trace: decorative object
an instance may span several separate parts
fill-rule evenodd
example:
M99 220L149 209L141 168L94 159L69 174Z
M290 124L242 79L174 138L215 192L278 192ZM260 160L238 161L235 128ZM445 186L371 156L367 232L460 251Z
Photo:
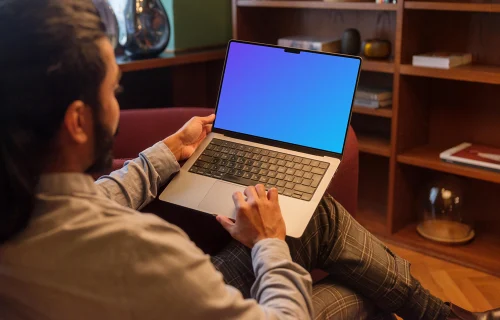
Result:
M278 45L281 46L290 47L307 50L321 51L335 53L340 52L341 40L337 39L317 37L307 36L291 36L278 39Z
M167 48L167 51L175 52L180 51L196 50L205 48L225 46L232 37L232 24L231 1L225 0L162 0L170 19L171 25L171 39Z
M417 227L418 234L426 238L438 242L449 244L461 244L466 243L474 238L475 232L472 226L471 217L467 215L464 209L464 194L462 181L453 176L446 176L433 182L424 193L421 211L421 220Z
M116 49L118 45L118 37L119 29L117 19L113 10L110 4L107 0L92 0L106 28L106 33L109 38L114 49Z
M162 3L160 0L128 0L125 10L126 43L122 43L126 54L132 58L148 58L156 56L165 50L170 39L170 25L168 16Z
M390 57L391 53L391 42L387 40L377 39L368 39L363 42L362 47L362 53L365 57L373 59L386 59Z
M360 34L358 30L353 28L349 28L351 29L346 29L343 34L341 40L341 53L351 55L357 55L360 53L361 47L361 38Z

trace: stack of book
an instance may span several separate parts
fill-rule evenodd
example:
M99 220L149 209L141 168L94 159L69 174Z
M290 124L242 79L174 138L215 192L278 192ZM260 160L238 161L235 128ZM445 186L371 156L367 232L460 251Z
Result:
M382 88L378 88L358 86L355 96L354 104L357 106L371 108L376 108L387 107L392 105L392 98L393 94L391 89Z
M290 47L307 50L320 51L328 52L332 53L336 53L340 52L341 40L337 38L307 36L297 35L299 36L295 36L285 37L278 39L278 45L281 46Z
M412 64L415 66L437 68L444 69L448 69L459 66L464 65L470 64L472 61L472 55L469 53L461 53L439 52L431 52L413 56Z

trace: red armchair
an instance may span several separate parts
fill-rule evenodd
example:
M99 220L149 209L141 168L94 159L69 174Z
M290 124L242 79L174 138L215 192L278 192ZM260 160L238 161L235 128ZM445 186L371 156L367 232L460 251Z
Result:
M120 168L126 160L137 157L138 153L157 142L174 133L193 116L205 116L212 113L214 109L194 108L143 109L137 110L126 110L121 112L120 127L120 133L117 137L114 152L116 160L113 165L114 169ZM190 237L192 241L206 253L214 253L221 249L230 239L229 235L211 216L194 212L190 210L172 205L156 200L142 211L153 213L182 228ZM357 207L358 183L358 143L353 130L349 128L343 160L327 191L353 215L356 213ZM318 281L326 275L321 271L317 270L312 273L313 280Z

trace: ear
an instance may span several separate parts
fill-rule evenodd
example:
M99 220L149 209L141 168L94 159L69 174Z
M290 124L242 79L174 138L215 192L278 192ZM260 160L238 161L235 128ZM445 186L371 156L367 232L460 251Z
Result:
M64 125L67 131L69 136L75 143L80 144L84 144L89 140L88 129L91 124L91 116L90 112L83 101L78 100L73 102L68 108L65 115L64 120Z

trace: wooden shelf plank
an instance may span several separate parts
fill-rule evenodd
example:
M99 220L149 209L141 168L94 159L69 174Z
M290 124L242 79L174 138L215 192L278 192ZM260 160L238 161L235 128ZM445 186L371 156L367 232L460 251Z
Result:
M388 11L397 11L397 5L393 4L379 4L372 2L340 2L306 1L286 1L264 0L237 0L237 7L255 7L288 8L330 9L351 10L365 10Z
M371 59L363 58L362 65L362 70L367 71L379 72L384 73L394 73L394 68L395 70L394 64L392 60L375 60Z
M464 165L454 164L442 161L439 157L440 152L444 151L447 148L439 148L431 146L423 146L411 150L397 156L397 160L398 162L415 166L439 171L467 177L495 183L500 183L500 173L496 172Z
M443 69L420 67L409 65L401 65L400 70L401 74L408 75L426 77L444 79L483 83L494 84L500 84L500 66L476 65L472 64L470 65L461 66L449 69Z
M375 135L361 134L358 133L357 135L359 146L359 151L362 152L382 156L386 157L390 157L390 141L382 137L379 137Z
M390 108L369 108L355 105L353 108L353 113L361 114L379 117L388 118L392 118L392 109Z
M405 1L404 5L405 9L418 10L427 10L450 11L482 12L493 13L500 13L500 4L488 3L472 3L450 2L440 2L418 1Z
M126 72L151 69L157 68L168 67L186 64L207 62L208 61L221 60L225 58L226 52L226 48L221 49L217 49L180 53L161 53L158 57L149 59L139 60L131 60L130 58L122 56L117 58L117 62L122 72Z
M388 242L403 246L413 250L419 252L462 265L492 274L496 276L500 276L500 236L497 230L490 228L482 228L479 226L476 230L476 238L466 245L459 246L445 245L430 241L420 236L416 230L416 224L411 224L398 232L384 239Z

